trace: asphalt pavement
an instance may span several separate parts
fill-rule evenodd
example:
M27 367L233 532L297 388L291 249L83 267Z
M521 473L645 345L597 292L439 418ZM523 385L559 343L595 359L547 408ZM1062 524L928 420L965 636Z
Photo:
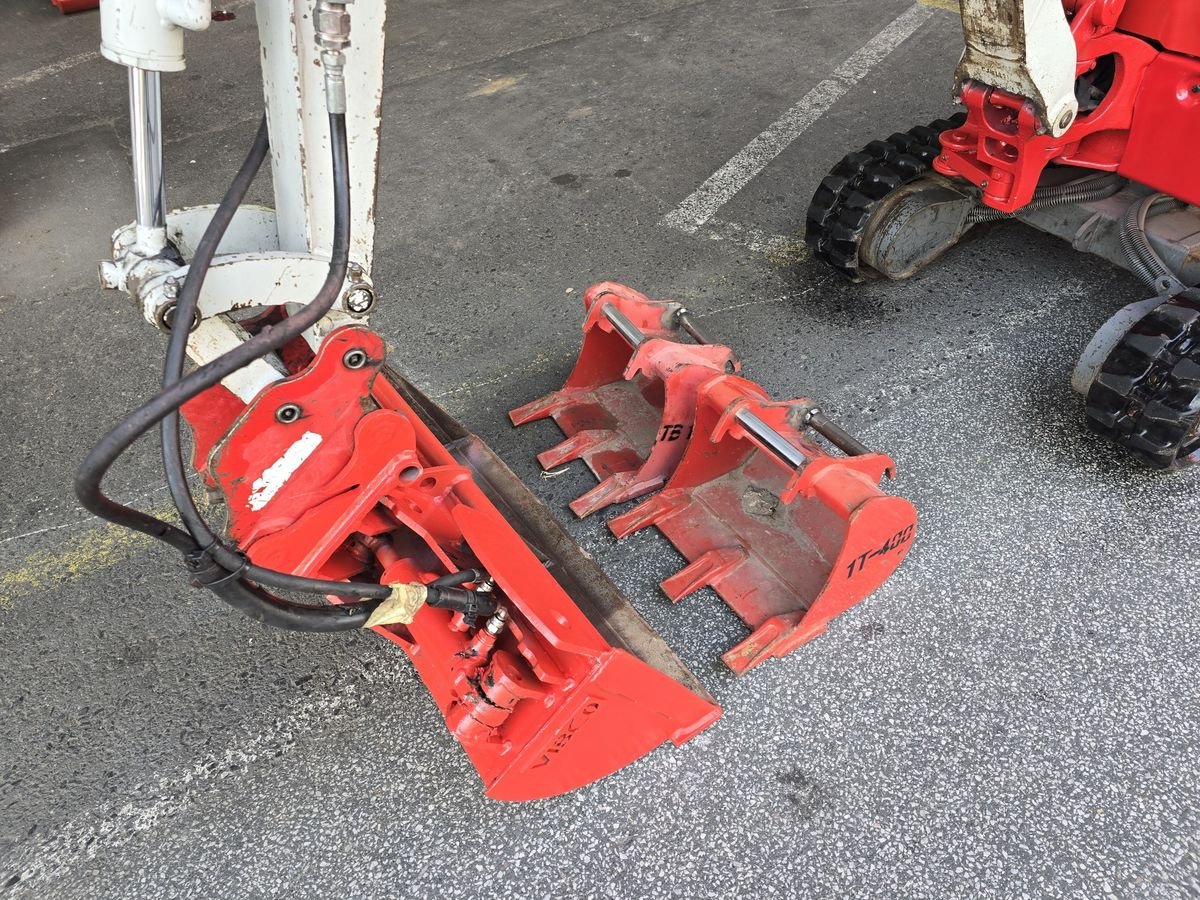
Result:
M491 802L402 653L373 635L307 636L265 630L187 585L172 554L89 520L70 494L73 470L105 427L155 389L164 344L123 295L98 289L94 271L113 229L132 218L123 71L98 57L99 15L60 16L46 0L6 0L0 10L0 797L0 895L25 898L468 897L1200 897L1200 617L1195 580L1200 534L1200 480L1145 471L1088 433L1068 378L1078 352L1109 313L1143 294L1135 279L1052 238L1009 223L968 241L909 282L849 285L807 257L799 237L810 193L834 161L870 140L947 115L961 32L950 2L913 6L905 0L504 0L395 0L390 4L375 266L381 301L373 319L399 368L498 451L709 687L726 711L717 725L682 748L663 747L619 773L567 796L517 806ZM543 479L533 457L558 437L550 422L513 430L505 412L561 384L578 349L582 290L603 278L686 302L706 331L737 349L749 374L777 397L809 396L900 467L893 490L916 503L922 524L910 557L883 588L798 652L734 679L718 658L745 631L712 593L673 607L656 586L681 560L653 530L616 543L599 517L575 522L565 504L595 482L579 462L558 478ZM189 38L188 71L165 78L168 201L173 207L216 201L250 143L262 105L252 7L228 2L236 18ZM146 442L111 477L112 493L159 510L165 503L155 445ZM674 214L723 166L732 191L702 224ZM772 156L726 166L782 118L791 130ZM265 178L251 199L270 200Z

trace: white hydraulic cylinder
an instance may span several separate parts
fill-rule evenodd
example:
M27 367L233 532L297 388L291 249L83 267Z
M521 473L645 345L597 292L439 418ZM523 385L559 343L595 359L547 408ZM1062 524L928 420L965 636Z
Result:
M211 0L105 0L101 5L101 53L106 58L129 67L161 72L182 71L185 67L183 36L186 30L206 30L211 22Z

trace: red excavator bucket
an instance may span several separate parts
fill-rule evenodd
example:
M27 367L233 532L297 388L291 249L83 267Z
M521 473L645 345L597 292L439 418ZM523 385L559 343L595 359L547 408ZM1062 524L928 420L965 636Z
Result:
M895 473L891 458L871 451L829 420L808 399L773 404L758 385L729 374L738 364L729 348L708 343L689 322L680 304L653 300L620 284L600 283L586 291L585 336L579 359L564 388L509 413L515 425L552 416L567 439L537 458L547 468L583 457L601 483L570 505L581 517L612 503L637 498L666 483L661 493L609 522L618 538L654 523L690 562L661 586L674 602L705 585L713 587L753 631L723 658L739 674L772 656L782 656L824 631L828 621L871 593L890 575L908 551L915 531L915 510L907 500L886 495L877 487L881 477ZM807 433L810 428L848 455L831 455ZM680 332L685 330L700 346L682 343Z
M719 718L720 709L698 681L490 450L402 379L385 369L383 340L363 327L345 327L326 337L311 364L292 377L270 386L237 412L237 400L220 386L185 407L210 479L226 494L230 535L259 565L324 578L424 584L444 575L475 569L488 574L483 583L504 613L481 626L459 613L423 605L407 623L375 629L406 652L494 799L527 800L563 793L611 773L665 742L683 743Z
M802 423L811 417L813 406L806 399L772 404L759 386L735 376L716 376L699 387L695 432L677 469L660 493L608 522L617 538L654 524L689 562L687 566L660 586L676 602L704 586L711 586L751 629L751 635L722 655L727 665L739 675L771 657L781 657L824 632L827 622L873 592L895 570L910 548L917 520L911 502L884 494L877 485L884 474L893 474L894 462L882 453L832 457L805 434Z
M662 485L678 463L691 432L697 385L715 374L735 372L741 367L730 349L720 345L686 343L681 340L685 329L697 336L682 304L653 300L623 285L604 281L585 291L584 341L577 362L564 387L509 413L516 426L551 416L567 439L536 457L544 469L551 469L581 457L601 482L569 505L582 518L606 506L640 497Z

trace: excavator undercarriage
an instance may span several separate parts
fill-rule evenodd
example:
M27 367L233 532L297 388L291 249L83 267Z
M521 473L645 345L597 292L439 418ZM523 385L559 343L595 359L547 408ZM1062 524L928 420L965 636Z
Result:
M1088 426L1152 468L1177 469L1200 461L1200 271L1200 173L1195 164L1195 147L1200 145L1200 11L1184 0L963 0L962 17L966 49L955 76L956 95L967 111L866 145L837 164L814 193L807 215L806 241L816 257L851 279L912 277L981 224L1014 219L1060 237L1135 274L1154 295L1118 310L1081 353L1071 384L1084 398Z

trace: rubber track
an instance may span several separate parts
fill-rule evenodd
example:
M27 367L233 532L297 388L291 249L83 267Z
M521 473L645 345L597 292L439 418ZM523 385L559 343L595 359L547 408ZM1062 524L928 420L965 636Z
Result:
M965 121L965 113L959 113L949 119L939 119L926 126L917 126L904 133L896 133L884 140L873 141L860 151L844 157L822 181L814 195L807 212L805 240L815 256L854 281L864 281L869 271L859 265L859 246L866 227L879 202L897 188L930 172L933 161L940 152L939 134L948 129L958 127Z
M1200 290L1191 289L1168 300L1135 323L1104 362L1088 394L1086 406L1089 427L1121 445L1137 459L1158 469L1176 469L1200 462Z

